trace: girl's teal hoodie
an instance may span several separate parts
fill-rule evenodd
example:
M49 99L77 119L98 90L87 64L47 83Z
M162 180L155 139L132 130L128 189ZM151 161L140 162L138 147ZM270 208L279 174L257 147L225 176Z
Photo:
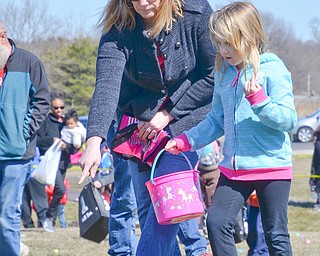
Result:
M294 105L294 97L292 91L292 84L291 75L281 60L274 53L265 53L260 56L260 66L256 81L263 87L258 93L245 97L243 89L246 80L250 79L253 73L253 68L248 68L245 75L243 70L238 72L237 68L226 63L225 73L215 72L214 78L215 84L211 111L207 114L206 118L195 127L185 132L192 150L199 149L224 135L223 152L224 158L219 165L219 169L230 179L242 180L292 179L292 151L290 138L288 134L295 126L297 121L297 116Z

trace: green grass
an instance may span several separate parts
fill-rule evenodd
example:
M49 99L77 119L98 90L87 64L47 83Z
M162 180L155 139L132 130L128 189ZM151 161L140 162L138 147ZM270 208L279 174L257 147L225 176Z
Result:
M311 155L300 155L293 158L294 176L291 189L289 207L289 228L293 250L293 255L301 256L303 255L314 256L319 255L320 247L320 212L314 212L313 209L314 200L311 195L308 182L310 173L311 159ZM66 216L69 226L67 229L56 228L56 233L48 233L40 229L22 229L21 233L22 239L29 247L30 251L29 256L76 256L80 255L93 256L107 255L108 245L107 239L99 244L85 240L79 237L78 218L78 203L74 201L70 201L66 206ZM79 194L83 186L77 184L79 176L81 172L79 167L74 167L68 171L67 175L70 182L70 196L74 197ZM247 244L243 242L237 245L239 255L245 256L247 251Z

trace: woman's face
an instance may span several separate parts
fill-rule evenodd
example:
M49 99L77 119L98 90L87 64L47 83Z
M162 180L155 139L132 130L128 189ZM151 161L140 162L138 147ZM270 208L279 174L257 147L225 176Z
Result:
M152 20L157 12L158 8L159 8L160 2L162 0L134 0L136 1L131 1L135 10L145 21Z

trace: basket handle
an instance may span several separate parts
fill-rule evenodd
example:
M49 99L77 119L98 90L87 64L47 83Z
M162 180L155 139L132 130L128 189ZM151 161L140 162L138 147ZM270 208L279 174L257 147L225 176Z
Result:
M154 180L154 176L155 168L157 161L160 156L165 150L166 149L161 149L155 158L155 159L153 163L150 175L150 180L152 184L155 184ZM180 152L183 156L187 162L190 168L190 170L193 169L193 168L190 161L187 157L183 152Z

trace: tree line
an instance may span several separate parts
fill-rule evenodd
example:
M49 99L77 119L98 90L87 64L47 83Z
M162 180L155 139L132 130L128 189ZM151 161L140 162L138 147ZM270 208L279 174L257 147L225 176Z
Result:
M99 35L83 31L71 35L66 32L68 24L57 18L49 15L47 7L48 0L27 0L20 6L10 1L0 0L0 18L6 25L8 32L8 36L16 42L17 46L28 50L34 53L43 61L47 74L52 97L61 97L66 103L67 107L76 109L79 115L86 115L89 109L95 82L95 66ZM307 97L319 96L320 92L320 86L317 84L320 79L320 72L317 70L320 65L320 20L314 17L310 22L310 28L312 31L313 39L306 42L295 36L294 29L291 25L276 17L269 13L262 13L263 23L269 39L268 50L277 54L282 58L292 75L295 95L303 95Z

